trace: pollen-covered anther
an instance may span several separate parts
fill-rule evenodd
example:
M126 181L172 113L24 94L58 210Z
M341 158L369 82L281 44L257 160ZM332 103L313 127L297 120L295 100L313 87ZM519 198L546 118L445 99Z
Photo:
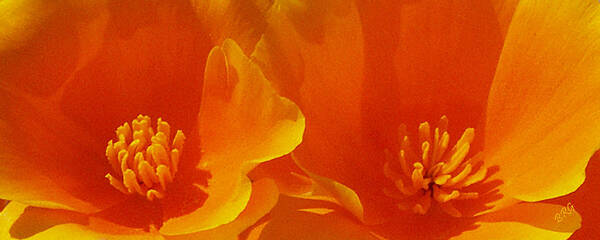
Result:
M410 210L418 214L426 214L432 203L436 202L449 215L457 217L462 216L461 212L454 207L452 201L475 199L479 197L479 193L465 190L468 186L482 181L486 177L487 171L482 162L480 154L467 158L475 133L473 128L466 129L460 139L458 139L453 147L449 149L450 136L447 131L448 119L442 115L437 127L433 130L428 122L421 123L418 128L418 141L415 145L410 140L404 125L400 126L399 133L400 148L396 156L388 150L385 151L387 160L384 166L384 175L393 182L394 189L384 189L384 193L388 196L399 200L398 207L404 210Z
M123 193L128 194L138 194L145 197L151 201L158 199L164 198L167 187L173 181L178 169L179 162L185 140L185 136L181 130L177 130L174 136L171 139L171 129L168 123L159 118L155 129L150 125L151 119L147 116L140 115L130 123L131 125L127 122L117 128L116 133L116 140L109 140L106 150L106 156L112 169L111 173L106 174L109 184Z

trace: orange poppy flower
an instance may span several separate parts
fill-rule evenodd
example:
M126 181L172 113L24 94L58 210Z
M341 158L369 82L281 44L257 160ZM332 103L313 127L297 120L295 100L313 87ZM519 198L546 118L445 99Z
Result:
M54 239L74 236L78 239L190 239L194 238L233 239L267 212L276 203L278 190L271 180L250 181L245 174L259 163L273 159L290 152L301 142L304 126L304 117L295 104L277 94L256 64L248 58L243 50L259 39L232 26L209 36L208 19L200 19L199 14L208 14L202 6L193 7L188 1L56 1L2 1L0 5L2 33L0 44L0 142L0 198L11 201L0 214L0 239Z
M307 118L307 127L303 143L294 153L297 162L344 210L314 196L299 198L282 197L267 222L257 227L256 234L264 239L566 239L581 226L581 217L576 210L583 202L554 204L542 201L573 193L584 181L587 162L600 146L600 102L596 96L600 91L598 50L600 4L596 1L494 1L421 1L293 2L277 1L268 13L268 28L254 55L269 78L301 107Z

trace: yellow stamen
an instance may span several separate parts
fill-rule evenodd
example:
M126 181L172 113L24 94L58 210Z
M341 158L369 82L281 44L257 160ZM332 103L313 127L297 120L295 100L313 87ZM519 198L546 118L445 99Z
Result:
M451 172L455 170L465 158L469 150L470 146L469 144L463 144L457 151L456 153L452 155L449 162L443 167L441 172L442 174L446 174Z
M460 188L469 186L473 184L481 181L486 177L487 173L487 168L481 167L480 167L478 171L475 173L467 177L463 182L456 185L455 187Z
M419 162L415 162L413 166L414 166L414 170L412 174L412 177L413 187L417 189L421 188L423 180L423 170L424 166Z
M122 192L127 194L128 192L127 188L124 186L122 182L115 178L109 173L110 174L106 174L105 176L109 181L110 184L118 190Z
M472 168L471 164L467 164L465 168L458 174L454 177L447 181L444 185L446 187L452 186L453 185L461 181L471 174Z
M174 179L174 177L177 172L185 137L182 131L178 130L172 140L172 144L169 144L170 133L171 129L168 123L159 118L157 122L156 132L150 125L151 118L147 116L140 115L130 123L125 123L117 128L116 133L117 141L110 140L107 145L106 154L108 161L114 172L106 174L109 184L125 194L132 194L136 193L145 197L151 201L164 198L167 187Z
M422 159L424 167L426 167L426 168L430 166L430 160L429 155L430 145L428 141L426 141L422 143L422 148L421 146L422 152Z
M475 133L473 128L467 128L453 147L449 149L450 136L447 130L448 120L444 115L433 132L428 122L421 123L418 128L418 145L412 146L404 125L399 126L400 149L395 159L393 154L386 150L385 155L387 161L384 165L384 175L393 182L395 189L389 188L384 188L384 194L400 201L398 205L399 209L406 209L418 214L426 214L431 204L432 198L440 205L443 211L452 216L458 217L462 215L460 211L453 206L453 201L475 199L479 197L479 192L462 192L462 188L483 181L488 171L481 162L483 158L479 154L471 158L467 158ZM420 155L413 152L413 147L420 148Z
M446 183L452 176L450 175L439 175L441 176L437 176L434 180L434 182L438 185L442 185Z
M160 184L163 189L166 189L166 185L171 182L173 181L169 168L165 165L160 164L156 169L156 173L158 177L159 181Z
M123 174L123 183L126 188L127 188L129 193L133 193L136 192L143 195L144 194L138 182L137 178L135 174L131 169L127 169Z
M410 177L411 176L406 157L406 154L404 150L400 150L399 154L399 159L402 170L406 175L408 177Z
M442 203L447 202L454 199L458 198L460 194L459 191L455 190L449 193L440 188L436 186L433 191L433 195L436 200L437 201Z
M113 144L113 140L108 141L108 145L106 151L106 156L114 172L119 173L121 172L119 170L121 169L119 161L117 158L116 152Z
M178 149L172 149L171 152L171 159L170 157L171 162L170 166L171 166L172 175L176 175L175 174L178 170L180 153Z
M162 193L154 189L153 189L146 191L146 196L149 200L153 201L155 199L160 199L164 198L164 193Z
M418 129L419 133L419 141L420 143L427 142L431 142L430 136L431 136L430 130L430 126L428 122L425 122L420 124Z
M143 161L143 159L139 162L138 167L139 176L147 187L150 188L152 187L154 183L158 183L158 177L157 177L154 169L147 161Z
M439 162L439 161L443 154L446 150L448 146L449 142L449 136L448 132L443 132L442 136L438 145L435 146L437 146L434 152L433 161L434 163Z

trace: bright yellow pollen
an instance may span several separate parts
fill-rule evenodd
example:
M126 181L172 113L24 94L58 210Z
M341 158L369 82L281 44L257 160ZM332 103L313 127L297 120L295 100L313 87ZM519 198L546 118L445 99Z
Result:
M116 133L117 141L109 140L106 150L106 154L108 161L112 167L113 172L105 175L109 183L118 190L126 194L139 194L151 201L158 199L164 198L167 185L172 182L174 177L178 170L179 161L185 139L183 132L178 129L171 141L171 132L170 125L160 118L157 120L156 131L150 126L151 119L147 116L140 115L130 123L131 125L127 122L117 128Z
M466 129L461 137L452 148L448 150L450 136L447 131L448 121L447 116L442 116L438 125L432 132L428 122L421 123L418 128L418 153L413 151L413 143L411 143L404 125L399 128L400 149L396 157L386 150L387 161L384 166L384 175L394 183L395 189L384 189L385 194L400 201L397 206L403 210L410 210L418 214L426 214L431 206L433 200L438 203L441 209L451 216L459 217L463 215L451 203L456 200L465 200L479 198L479 192L465 192L463 188L482 181L486 176L488 170L484 167L479 154L467 159L470 148L475 135L473 127Z

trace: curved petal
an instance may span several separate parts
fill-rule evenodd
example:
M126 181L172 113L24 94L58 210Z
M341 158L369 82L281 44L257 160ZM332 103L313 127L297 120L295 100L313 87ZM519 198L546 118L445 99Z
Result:
M318 184L326 191L326 193L334 198L344 207L358 219L363 222L365 222L365 216L363 204L362 205L361 200L354 190L336 181L313 173L299 165L300 169L301 168Z
M252 194L245 209L241 213L234 221L209 230L190 234L173 236L166 236L166 239L172 240L203 239L236 240L238 239L238 235L254 224L271 210L277 202L279 193L275 184L271 179L263 179L252 183Z
M521 239L544 240L564 240L569 238L581 225L581 217L576 211L570 212L559 219L554 216L561 213L561 209L565 206L539 203L523 203L486 215L478 220L476 229L470 231L466 231L459 235L449 239L456 240L495 239L517 240Z
M64 210L56 210L32 207L15 202L11 202L0 214L0 238L5 239L20 239L35 240L60 239L71 238L95 240L100 239L122 239L131 240L154 239L158 240L163 238L155 233L151 234L143 231L131 229L127 229L96 219L90 218L81 214Z
M233 221L245 208L250 198L252 190L252 186L250 180L246 177L241 175L241 170L239 166L231 165L221 165L211 170L211 179L209 179L208 187L203 189L208 195L208 197L201 207L188 214L167 220L160 229L160 232L165 235L179 235L192 233L212 229L222 225ZM209 155L204 155L202 160L210 161L215 161L222 160L222 158Z
M586 169L586 180L576 192L557 198L548 200L544 202L566 206L571 206L581 214L582 220L582 227L571 236L570 240L584 240L589 238L589 236L600 236L600 230L597 226L597 223L600 222L600 215L597 213L600 212L600 205L597 203L600 202L600 194L597 194L598 189L600 189L600 154L596 153L591 159Z
M289 155L266 162L262 163L252 170L248 175L253 180L258 180L264 178L269 178L274 180L278 188L280 193L288 195L298 195L307 194L314 191L314 182L307 176L303 174L303 170L298 167Z
M501 191L506 195L526 201L537 201L567 194L577 189L585 179L584 171L590 157L600 146L600 102L597 96L600 92L600 46L597 40L600 36L600 5L594 1L522 1L515 14L504 47L488 102L485 149L486 153L486 164L499 166L498 178L504 181Z
M503 36L505 36L508 29L512 20L513 15L516 8L520 1L521 0L493 0L494 8L496 12L497 16Z
M251 188L249 179L244 175L259 163L270 160L291 152L301 141L304 128L304 117L296 105L289 100L278 96L263 75L257 65L247 58L233 40L226 40L222 47L215 47L208 56L202 104L199 119L201 146L204 155L197 167L209 171L211 175L206 190L208 197L203 206L190 214L169 220L161 227L161 233L172 235L190 233L210 229L234 220L245 207L250 197Z
M207 153L224 156L223 161L235 161L227 164L255 164L276 158L293 151L302 140L304 128L304 117L297 106L288 99L279 96L265 77L258 66L245 55L237 44L232 40L226 40L221 47L216 47L209 53L199 123L203 151ZM217 163L207 162L208 168Z

